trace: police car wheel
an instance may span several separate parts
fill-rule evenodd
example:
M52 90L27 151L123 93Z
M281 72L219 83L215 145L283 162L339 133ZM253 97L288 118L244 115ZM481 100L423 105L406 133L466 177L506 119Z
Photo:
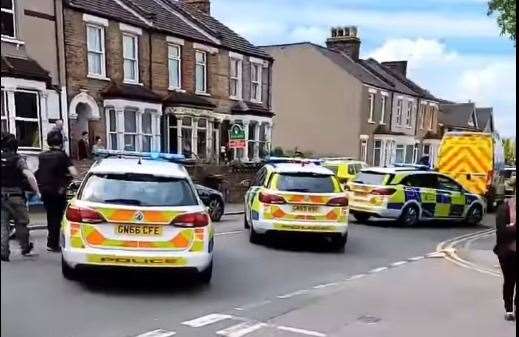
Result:
M253 244L260 244L262 241L262 235L257 233L254 229L252 225L251 224L249 231L249 242Z
M63 276L65 279L73 281L78 279L78 271L68 265L62 257L61 262L61 267Z
M244 227L245 229L249 229L250 227L250 225L248 221L246 213L244 215Z
M211 261L210 265L204 270L203 271L199 273L198 278L200 282L204 284L208 284L211 282L213 270L213 262Z
M209 213L212 221L219 222L224 212L224 206L223 201L222 201L218 198L212 198L209 203Z
M412 227L418 224L419 220L419 211L417 207L412 205L408 206L402 210L402 213L399 219L399 223L406 227Z
M467 215L465 221L468 225L472 226L476 226L479 225L483 218L483 214L481 206L477 205L475 205L471 207L467 213Z

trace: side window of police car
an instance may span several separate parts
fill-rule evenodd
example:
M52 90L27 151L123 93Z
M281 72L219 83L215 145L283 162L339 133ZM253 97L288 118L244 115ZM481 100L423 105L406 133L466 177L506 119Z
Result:
M439 175L437 176L438 182L438 189L447 191L456 192L460 192L460 194L463 190L461 186L453 180L444 176Z
M437 181L435 175L429 174L414 174L405 178L402 182L403 185L407 187L431 188L435 189L437 185Z

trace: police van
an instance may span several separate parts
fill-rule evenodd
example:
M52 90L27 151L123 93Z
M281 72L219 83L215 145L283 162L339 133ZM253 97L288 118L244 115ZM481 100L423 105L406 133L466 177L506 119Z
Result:
M211 280L213 264L214 229L206 207L200 199L186 169L182 164L183 156L165 154L135 153L101 150L96 153L101 158L91 167L74 198L69 202L62 224L61 236L62 260L62 271L65 278L72 279L78 278L80 269L102 267L156 268L190 269L198 272L201 281L207 283Z
M463 221L468 224L474 226L479 224L483 217L485 209L485 201L478 195L470 192L453 179L443 174L416 165L411 167L370 168L364 170L352 181L346 186L350 193L350 210L353 216L360 222L368 221L371 217L395 219L403 226L415 226L421 221L434 220Z

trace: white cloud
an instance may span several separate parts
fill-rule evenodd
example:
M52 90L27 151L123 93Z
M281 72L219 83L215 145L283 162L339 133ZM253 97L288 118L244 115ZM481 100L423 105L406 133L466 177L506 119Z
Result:
M380 61L399 60L408 60L409 77L415 80L433 93L443 98L458 101L465 101L472 100L480 106L494 106L495 119L498 130L505 136L515 136L516 74L516 67L515 58L492 54L484 55L466 55L450 50L442 43L437 40L425 39L390 39L368 55Z

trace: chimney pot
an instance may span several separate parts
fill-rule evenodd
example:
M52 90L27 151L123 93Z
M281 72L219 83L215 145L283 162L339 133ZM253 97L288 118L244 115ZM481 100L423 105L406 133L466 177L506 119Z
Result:
M407 61L389 61L387 62L382 62L382 65L391 70L405 77L407 76Z
M355 61L358 61L360 56L360 48L361 42L357 35L357 26L343 26L335 28L337 27L332 28L331 32L331 36L326 42L328 49L336 51L347 55Z

